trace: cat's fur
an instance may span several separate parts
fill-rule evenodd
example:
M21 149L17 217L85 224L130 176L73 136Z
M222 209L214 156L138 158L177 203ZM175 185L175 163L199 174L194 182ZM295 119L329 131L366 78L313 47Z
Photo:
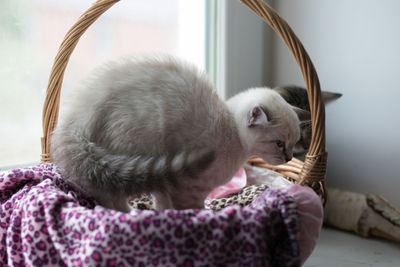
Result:
M173 208L177 209L194 208L202 208L206 197L212 189L229 181L236 171L250 156L257 155L272 164L281 164L292 158L292 148L299 138L299 120L293 108L277 93L272 90L263 88L254 89L241 93L224 103L216 94L207 77L192 66L169 57L130 59L112 63L97 71L96 75L72 98L63 118L54 132L51 140L52 156L55 163L64 169L66 175L90 194L103 206L126 212L129 211L128 199L143 193L154 193L157 209Z
M307 90L303 87L295 86L291 85L289 86L285 86L272 88L277 92L291 105L299 108L303 110L310 111L310 108L308 99ZM297 143L294 148L294 155L300 158L304 157L308 150L311 142L312 133L311 124L310 120L304 121L300 124L300 133L301 131L300 139ZM342 96L343 94L326 91L322 91L322 98L325 105L329 104L336 100Z

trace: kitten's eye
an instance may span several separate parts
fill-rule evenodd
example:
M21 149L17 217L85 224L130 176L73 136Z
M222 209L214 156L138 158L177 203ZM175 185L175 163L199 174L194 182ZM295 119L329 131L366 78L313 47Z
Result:
M279 148L283 148L285 145L285 143L283 141L279 140L278 141L277 139L276 144Z

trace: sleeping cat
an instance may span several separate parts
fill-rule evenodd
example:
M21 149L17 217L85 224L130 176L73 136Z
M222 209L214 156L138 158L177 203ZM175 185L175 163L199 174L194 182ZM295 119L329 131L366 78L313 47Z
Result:
M303 110L310 111L309 103L308 98L307 91L305 88L297 86L284 86L282 87L277 87L273 89L281 95L290 105L294 106ZM300 139L293 149L294 155L295 156L300 158L304 157L308 150L311 142L312 133L311 132L311 120L301 122L300 127ZM326 106L336 100L342 96L342 94L325 91L322 91L322 98Z
M271 164L281 164L291 159L293 147L300 137L298 113L302 117L310 114L291 106L275 91L265 88L255 88L239 94L225 102L218 97L206 76L194 67L171 57L131 58L109 64L99 70L75 96L70 98L70 102L52 136L51 143L53 161L64 170L64 174L94 197L103 206L125 212L130 210L128 200L144 193L152 193L155 197L156 209L173 209L202 208L206 197L212 189L229 181L242 164L253 155L259 156Z

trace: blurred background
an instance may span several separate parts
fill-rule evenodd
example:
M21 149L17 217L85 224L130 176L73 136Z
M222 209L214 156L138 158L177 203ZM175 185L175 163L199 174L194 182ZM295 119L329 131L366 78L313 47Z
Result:
M38 162L40 153L41 121L41 113L48 79L54 58L66 32L78 18L94 1L90 0L37 0L33 1L25 0L16 1L10 0L0 0L0 140L0 167L6 168L18 164L31 164ZM146 53L166 53L176 55L192 62L204 69L205 37L205 0L192 1L174 0L140 0L138 1L125 1L114 6L99 18L82 37L71 57L63 82L62 93L77 87L93 68L108 60L115 60L122 56Z
M400 112L398 83L400 55L400 17L398 13L400 2L393 0L346 0L329 1L307 0L298 1L277 0L268 2L286 19L305 46L318 72L322 89L342 93L344 97L326 108L328 167L327 179L328 185L348 190L381 194L400 208L400 178L397 155L400 148ZM65 75L63 92L76 87L92 68L107 60L130 54L159 52L173 54L186 59L208 71L221 97L228 97L248 87L265 85L270 87L289 84L304 85L300 71L287 48L263 22L237 1L195 0L136 0L132 1L121 1L103 15L84 35L73 53ZM53 59L65 33L92 1L84 0L57 1L53 0L0 0L0 167L5 168L19 164L32 164L39 161L41 128L41 108Z

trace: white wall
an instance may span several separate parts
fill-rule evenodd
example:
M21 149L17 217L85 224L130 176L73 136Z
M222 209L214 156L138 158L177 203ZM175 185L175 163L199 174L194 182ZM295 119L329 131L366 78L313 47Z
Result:
M266 63L271 61L270 55L272 30L269 30L264 22L246 6L238 1L230 0L223 0L227 2L224 21L224 28L225 32L224 41L224 67L225 72L224 83L227 98L245 89L252 87L257 87L265 85L265 81L270 79L268 70L270 66ZM263 0L269 3L269 0Z
M301 40L311 56L319 75L322 89L340 92L345 95L338 102L326 109L328 164L328 171L327 175L328 185L360 192L371 192L381 194L400 208L400 161L399 157L400 143L400 2L396 0L341 0L331 1L309 0L296 1L290 0L279 0L275 2L275 7L282 17L286 19ZM273 52L272 85L279 85L291 83L302 85L304 84L299 70L289 52L280 41L275 39Z

